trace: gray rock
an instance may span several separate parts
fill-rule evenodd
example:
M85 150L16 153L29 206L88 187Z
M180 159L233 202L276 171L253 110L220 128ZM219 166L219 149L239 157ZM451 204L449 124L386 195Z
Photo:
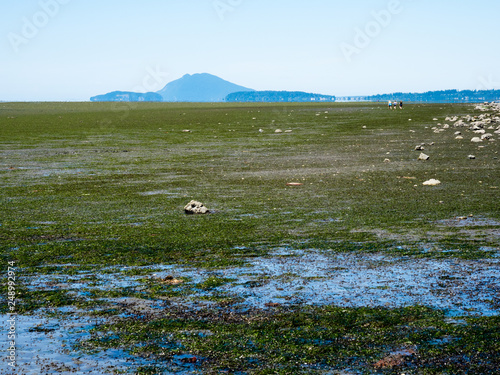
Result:
M418 158L418 160L426 161L430 159L430 156L427 155L423 153L422 152Z
M482 142L482 139L478 137L475 137L471 139L471 142L475 143L479 143Z
M184 210L186 214L205 214L209 213L209 210L205 207L203 203L193 200L192 199L184 208Z
M469 155L468 158L472 160L472 159L476 159L475 155Z
M431 179L426 181L423 183L423 185L428 186L436 186L441 184L441 182L439 180L435 179Z

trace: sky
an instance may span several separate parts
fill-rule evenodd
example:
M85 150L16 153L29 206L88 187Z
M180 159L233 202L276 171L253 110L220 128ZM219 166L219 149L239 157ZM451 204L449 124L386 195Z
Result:
M117 90L143 92L158 91L168 83L186 74L209 73L239 85L259 90L292 90L340 96L453 89L500 89L500 33L497 26L500 13L500 0L354 0L348 1L326 0L101 0L0 0L0 101L88 101L91 96Z

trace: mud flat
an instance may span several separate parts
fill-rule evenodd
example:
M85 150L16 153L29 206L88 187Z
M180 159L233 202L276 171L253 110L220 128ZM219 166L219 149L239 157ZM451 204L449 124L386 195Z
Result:
M244 374L495 373L500 366L498 355L500 348L500 208L498 200L500 181L498 154L499 108L494 105L405 105L405 111L387 111L383 104L316 104L260 105L143 103L123 118L106 103L0 104L0 170L1 180L0 231L3 286L1 301L2 320L8 321L10 289L15 290L17 369L11 370L3 357L0 367L4 374L73 373L201 374L224 373ZM193 199L208 206L209 215L185 215L184 206ZM16 275L15 283L8 284L9 271ZM440 184L423 184L436 179Z

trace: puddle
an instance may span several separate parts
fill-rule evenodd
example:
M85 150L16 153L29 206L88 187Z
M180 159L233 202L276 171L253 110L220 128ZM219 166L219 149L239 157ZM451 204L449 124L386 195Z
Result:
M336 305L346 307L378 306L394 308L419 304L448 311L449 316L496 315L500 313L500 259L477 260L445 259L447 260L401 258L380 254L345 253L333 254L310 250L295 250L287 248L279 248L274 251L272 257L248 259L249 266L215 270L199 269L172 265L151 267L125 268L120 271L141 271L139 275L130 276L113 268L103 272L81 272L76 275L40 275L27 280L30 290L67 290L74 295L85 297L89 290L118 290L126 288L139 292L148 288L141 279L163 280L168 276L189 279L178 288L189 288L189 298L171 298L170 300L193 307L200 297L209 297L221 292L238 298L242 308L264 308L278 304ZM236 280L211 289L201 289L196 286L211 277Z
M438 224L450 227L465 227L486 226L500 226L500 222L493 219L486 218L480 217L458 217L456 218L450 219L437 221L437 225Z
M261 308L270 303L293 304L297 303L318 305L327 304L350 307L375 306L398 307L419 304L446 310L458 315L498 315L500 306L493 304L500 290L500 264L497 260L481 261L441 260L398 258L381 255L353 254L340 254L329 256L316 252L305 252L280 249L277 257L255 259L251 261L253 268L242 268L223 272L223 276L237 278L239 282L219 288L244 298L247 305Z
M178 193L172 192L168 190L154 190L156 191L139 192L138 194L142 196L147 196L162 195L166 195L177 196L180 194Z
M76 311L67 319L43 318L39 315L31 316L16 316L16 366L13 371L2 372L2 374L59 374L63 373L96 374L116 373L120 371L124 373L130 373L132 362L134 367L147 364L145 360L134 357L121 350L108 350L93 354L85 354L81 352L73 352L72 347L78 340L90 338L89 330L95 323L95 318L93 324L88 318L80 316ZM2 356L1 368L6 369L11 369L7 362L7 358ZM7 348L6 336L1 338L0 343L2 347ZM0 316L4 322L8 319L6 315Z

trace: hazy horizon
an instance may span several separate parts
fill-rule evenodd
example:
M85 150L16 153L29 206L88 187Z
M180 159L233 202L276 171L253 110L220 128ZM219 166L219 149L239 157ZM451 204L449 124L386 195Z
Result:
M498 48L498 36L490 30L500 12L500 3L492 0L479 0L468 6L445 0L438 3L427 0L362 0L351 2L316 0L306 2L276 0L270 3L259 0L196 0L188 2L149 0L139 2L131 0L98 2L94 0L26 0L22 2L11 2L0 5L0 48L2 55L0 74L0 101L88 101L92 96L118 90L139 92L158 91L168 83L186 74L209 73L236 84L258 90L290 90L341 96L456 89L479 90L500 89L500 52Z

